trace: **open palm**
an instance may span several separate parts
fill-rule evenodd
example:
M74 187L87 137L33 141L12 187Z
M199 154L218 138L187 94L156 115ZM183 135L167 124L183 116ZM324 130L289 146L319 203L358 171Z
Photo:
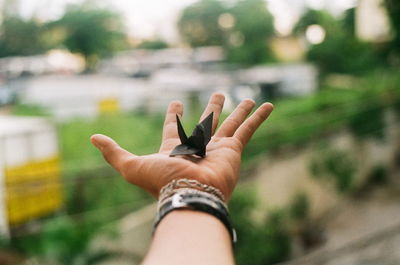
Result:
M265 103L261 106L247 119L246 118L255 106L254 101L249 99L243 100L222 124L216 132L216 129L224 101L224 95L220 93L215 93L210 98L209 102L200 119L201 120L209 114L214 111L213 120L212 137L207 146L206 156L202 158L194 156L187 156L169 157L170 153L180 142L177 130L176 114L183 116L183 104L177 101L171 102L167 111L163 131L162 143L158 153L142 156L137 156L123 149L109 137L99 134L92 136L91 141L103 154L108 163L121 173L127 181L144 189L157 197L161 188L174 179L195 179L202 183L216 187L222 192L228 201L237 182L240 165L242 150L256 130L272 111L271 103Z

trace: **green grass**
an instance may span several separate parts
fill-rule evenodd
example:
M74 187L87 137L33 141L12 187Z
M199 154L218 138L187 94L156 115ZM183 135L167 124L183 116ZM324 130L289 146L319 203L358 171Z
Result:
M275 109L268 121L255 134L245 150L243 157L244 165L256 161L257 156L261 156L270 151L288 145L299 145L337 131L346 128L353 132L356 138L360 138L374 136L381 136L384 125L383 109L395 107L400 103L400 78L395 74L378 74L371 77L365 78L354 84L354 88L350 90L334 88L327 88L311 96L298 99L288 99L279 101L275 103Z
M120 144L124 148L135 154L141 155L155 152L161 141L161 137L162 119L157 116L151 116L147 117L138 115L116 115L112 116L104 116L94 120L77 120L59 125L59 133L62 153L65 163L77 163L81 164L88 160L91 165L94 162L102 163L103 161L99 151L90 144L90 136L97 133L108 135Z
M21 116L49 116L50 114L42 107L36 105L24 104L17 104L13 106L12 109L11 113L14 115Z

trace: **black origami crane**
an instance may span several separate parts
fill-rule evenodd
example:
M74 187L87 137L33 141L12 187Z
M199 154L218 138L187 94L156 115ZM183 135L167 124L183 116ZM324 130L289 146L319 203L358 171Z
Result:
M206 152L206 146L211 138L212 126L213 116L213 112L208 115L205 119L198 124L196 126L192 133L192 135L188 138L184 130L180 120L178 116L176 116L177 121L177 125L179 137L181 141L181 144L176 146L172 152L171 152L170 156L183 155L192 155L194 154L199 156L204 157Z

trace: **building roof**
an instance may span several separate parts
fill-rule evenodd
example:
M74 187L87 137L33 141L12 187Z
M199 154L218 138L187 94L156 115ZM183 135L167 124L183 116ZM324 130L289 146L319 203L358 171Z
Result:
M43 118L31 117L26 117L4 116L0 116L0 137L5 136L9 136L17 134L34 132L39 131L43 131L47 130L52 129L52 126L48 119Z

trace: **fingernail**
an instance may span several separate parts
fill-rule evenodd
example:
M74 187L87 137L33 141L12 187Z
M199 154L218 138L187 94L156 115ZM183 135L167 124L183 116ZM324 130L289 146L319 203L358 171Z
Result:
M274 105L272 104L273 103L267 102L262 105L266 106L270 106L272 110L273 108L274 110Z

